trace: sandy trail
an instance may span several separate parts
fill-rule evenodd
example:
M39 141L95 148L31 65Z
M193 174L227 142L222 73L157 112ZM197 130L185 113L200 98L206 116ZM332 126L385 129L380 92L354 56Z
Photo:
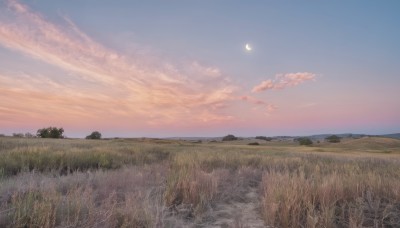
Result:
M253 228L257 228L266 227L263 220L261 219L260 210L259 199L259 195L256 187L249 187L241 200L232 201L228 203L222 203L216 206L213 212L214 214L215 221L207 227L211 227L215 228L218 227L228 227Z

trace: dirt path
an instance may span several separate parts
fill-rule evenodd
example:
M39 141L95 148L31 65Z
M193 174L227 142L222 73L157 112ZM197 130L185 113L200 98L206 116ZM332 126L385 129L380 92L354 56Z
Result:
M215 213L214 215L215 221L207 227L224 227L257 228L266 227L263 221L260 216L259 200L259 196L257 192L257 188L253 187L248 187L248 190L240 201L233 201L229 203L225 203L217 205L213 213Z

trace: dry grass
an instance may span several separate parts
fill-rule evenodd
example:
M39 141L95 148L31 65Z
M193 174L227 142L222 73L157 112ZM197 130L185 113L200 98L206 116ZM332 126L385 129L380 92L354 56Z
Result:
M256 147L245 145L249 142L244 140L233 145L228 143L195 143L176 141L143 139L131 140L120 139L99 141L24 139L0 138L0 227L221 227L251 227L257 224L250 221L262 218L266 225L277 227L400 227L400 165L399 148L390 143L392 153L366 153L361 153L358 142L344 144L301 147L292 143L278 142L265 143Z
M0 159L0 174L4 176L8 176L17 174L23 171L37 171L41 172L56 171L63 174L79 171L102 169L115 169L120 168L125 165L139 165L155 163L168 158L169 152L161 147L145 144L139 145L120 140L113 141L79 140L45 139L26 139L2 138L0 141L0 152L2 159Z
M153 166L125 168L117 171L99 171L87 173L76 173L66 176L52 176L35 173L23 173L14 178L3 181L0 189L1 211L0 227L111 227L152 227L167 222L167 210L162 203L163 185L165 178L165 167L161 165L151 165Z
M188 216L194 216L200 213L205 209L215 196L219 180L218 175L215 175L214 171L210 172L206 172L200 169L198 163L194 160L196 157L192 155L185 155L183 159L182 156L175 156L172 161L167 181L167 185L164 197L166 205L174 207L181 204L189 206Z
M298 172L292 172L285 170L279 172L273 171L264 173L261 186L263 194L262 200L263 214L268 225L280 227L395 227L400 225L400 190L399 173L393 173L387 168L378 172L372 169L365 168L373 165L366 161L362 161L361 165L351 163L346 165L330 164L317 164L304 161L303 167L299 167ZM399 163L395 164L389 162L385 165L394 166L390 169L396 170Z

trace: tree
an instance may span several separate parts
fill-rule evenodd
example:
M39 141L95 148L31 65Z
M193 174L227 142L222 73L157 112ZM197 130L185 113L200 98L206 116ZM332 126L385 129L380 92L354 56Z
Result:
M37 137L44 138L64 138L63 133L64 133L64 129L63 128L49 127L48 128L44 128L37 130Z
M312 145L313 143L311 139L307 137L303 137L295 139L295 141L298 141L300 145L305 145L309 146L307 145Z
M222 140L223 141L233 141L239 139L233 135L229 134L229 135L223 137Z
M95 131L90 134L91 135L86 136L86 139L101 139L101 133L97 131Z
M331 135L331 136L325 138L325 140L331 143L339 143L341 140L341 138L335 135Z

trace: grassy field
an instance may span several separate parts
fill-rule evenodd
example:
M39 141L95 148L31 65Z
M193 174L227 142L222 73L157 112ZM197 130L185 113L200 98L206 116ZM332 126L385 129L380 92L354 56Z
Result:
M250 140L240 140L232 142L191 142L180 140L130 139L94 140L66 139L39 139L0 137L0 227L268 227L400 227L400 140L383 138L347 139L338 144L320 143L313 146L299 146L293 142ZM261 145L246 145L256 141Z

